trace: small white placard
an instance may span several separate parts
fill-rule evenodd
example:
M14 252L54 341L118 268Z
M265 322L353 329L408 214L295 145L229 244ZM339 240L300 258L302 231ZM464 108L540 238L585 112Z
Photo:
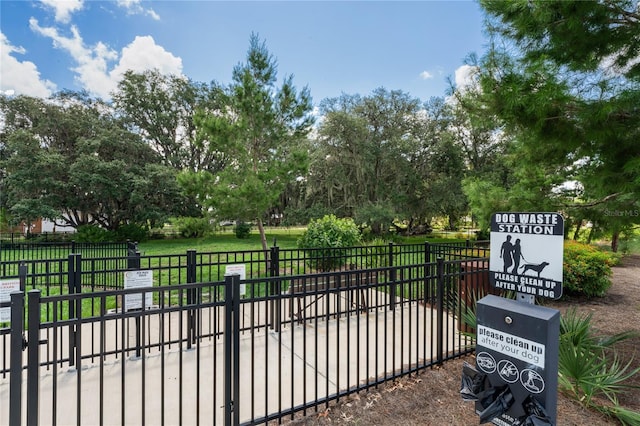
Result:
M236 274L240 276L240 280L246 280L246 264L232 264L226 266L225 272L225 276L230 275L234 275ZM240 284L240 295L245 297L246 293L246 284L242 283L244 284Z
M16 278L17 279L0 280L0 302L11 302L10 294L14 292L20 291L20 280ZM10 322L11 318L11 310L10 306L5 308L0 308L0 322Z
M477 325L477 333L478 345L491 349L499 353L534 365L541 368L545 368L545 355L546 349L544 344L536 342L498 330L481 325Z
M137 270L135 271L129 271L125 272L124 287L126 289L148 287L153 287L153 270ZM151 307L153 303L153 292L144 292L146 293L127 294L124 298L124 310L127 311L135 309L142 309L143 304L142 301L142 294L144 294L145 308L147 309Z

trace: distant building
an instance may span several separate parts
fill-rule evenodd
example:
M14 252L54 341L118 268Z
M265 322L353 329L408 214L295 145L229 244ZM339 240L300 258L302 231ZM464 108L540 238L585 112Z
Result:
M25 235L29 232L32 234L51 233L75 233L76 229L70 226L65 225L45 219L39 218L31 224L30 229L27 229L27 224L23 222L21 225L22 231Z

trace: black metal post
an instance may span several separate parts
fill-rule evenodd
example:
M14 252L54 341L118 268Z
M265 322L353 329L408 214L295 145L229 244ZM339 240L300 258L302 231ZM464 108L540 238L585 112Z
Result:
M431 260L431 256L432 252L430 243L425 241L424 254L425 258L424 279L424 304L431 303L432 301L432 290L433 274L433 270Z
M14 292L10 295L11 303L10 307L11 323L10 342L11 346L10 353L10 392L9 423L10 426L21 426L22 402L22 362L23 342L24 320L24 292Z
M39 354L40 342L40 290L35 289L28 292L28 333L27 340L28 344L27 365L27 426L37 426L39 423L39 362L40 358Z
M191 349L192 345L196 342L197 329L196 308L187 310L187 349ZM191 284L196 283L197 278L196 275L196 250L190 249L192 250L187 250L187 283ZM196 303L196 288L189 288L187 291L187 305L193 305Z
M268 292L267 296L269 300L269 325L270 329L280 330L280 321L281 323L280 315L279 302L276 310L276 300L270 296L280 293L281 282L279 281L271 280L268 286ZM274 245L270 250L270 262L269 277L275 277L279 276L279 247Z
M81 293L81 255L72 253L68 257L68 294ZM75 353L77 345L76 338L76 327L75 323L69 323L69 366L75 366ZM69 319L76 318L76 312L81 310L81 301L78 299L75 303L70 300L69 302ZM74 248L76 242L72 242Z
M225 367L224 380L224 422L226 426L239 425L239 409L233 405L239 403L239 364L238 360L239 352L239 292L240 276L238 274L225 276L225 322L224 345L224 363Z
M26 288L26 280L28 269L28 268L25 262L24 261L20 263L18 270L19 270L20 290L24 292Z
M437 356L437 364L441 364L443 362L444 332L444 259L440 256L437 260L437 269L436 273L437 287L437 326L436 324L437 340L436 344L437 348L436 358Z
M393 262L394 254L394 245L391 241L389 244L388 261L389 270L390 300L390 309L395 311L397 286L396 285L396 270L394 266L394 260Z
M275 327L272 326L276 332L281 332L281 326L282 318L281 307L282 299L279 297L271 299L275 306L272 312L275 317ZM279 248L275 246L271 248L271 277L280 277L279 268ZM274 289L272 295L277 295L281 294L282 290L282 282L279 278L272 282Z

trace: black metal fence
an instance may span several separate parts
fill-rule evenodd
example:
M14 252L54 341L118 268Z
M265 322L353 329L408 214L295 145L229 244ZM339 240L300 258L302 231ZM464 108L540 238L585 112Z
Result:
M470 247L391 246L374 256L369 249L340 271L312 272L303 252L272 249L267 259L252 252L223 256L190 251L184 256L165 256L157 263L144 256L127 257L118 268L122 272L148 268L154 271L154 287L125 289L117 285L88 288L84 283L95 277L82 261L96 267L98 260L70 256L66 263L67 291L52 292L49 287L30 284L26 263L18 275L30 291L11 294L11 326L1 329L1 379L10 381L10 389L0 386L0 423L55 424L200 424L257 424L319 409L348 394L420 370L468 352L470 343L460 320L487 285L486 258L478 258ZM220 265L246 263L246 279L241 281L237 275L225 277Z
M123 288L123 272L132 269L154 270L154 285L165 285L222 280L229 265L242 264L246 266L248 277L282 276L323 272L322 265L339 265L344 269L366 269L432 262L439 258L450 260L487 257L487 249L467 241L455 243L390 244L378 246L365 246L331 250L321 249L281 249L275 245L266 252L262 250L225 252L198 252L190 250L183 254L142 256L135 243L124 243L120 246L97 245L93 247L89 244L75 246L76 252L56 251L58 255L48 257L36 256L32 253L16 260L0 260L0 278L18 278L21 265L27 271L24 277L26 288L40 288L46 295L72 293L82 290L90 292ZM189 282L187 271L194 271ZM122 254L114 255L112 250L120 250ZM41 247L34 250L49 250Z
M17 261L45 259L58 259L67 257L70 254L80 254L90 257L113 257L126 256L134 253L137 249L137 244L133 242L113 242L93 243L69 241L59 241L55 242L39 241L4 241L0 238L0 265L8 262Z

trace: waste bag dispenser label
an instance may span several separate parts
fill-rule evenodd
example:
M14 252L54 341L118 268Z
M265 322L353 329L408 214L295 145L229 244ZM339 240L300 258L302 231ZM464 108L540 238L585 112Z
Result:
M476 371L485 379L477 390L476 411L481 417L481 422L492 422L497 425L556 424L558 365L559 327L560 316L557 310L491 295L487 295L477 303ZM533 416L547 423L527 423L527 419Z

